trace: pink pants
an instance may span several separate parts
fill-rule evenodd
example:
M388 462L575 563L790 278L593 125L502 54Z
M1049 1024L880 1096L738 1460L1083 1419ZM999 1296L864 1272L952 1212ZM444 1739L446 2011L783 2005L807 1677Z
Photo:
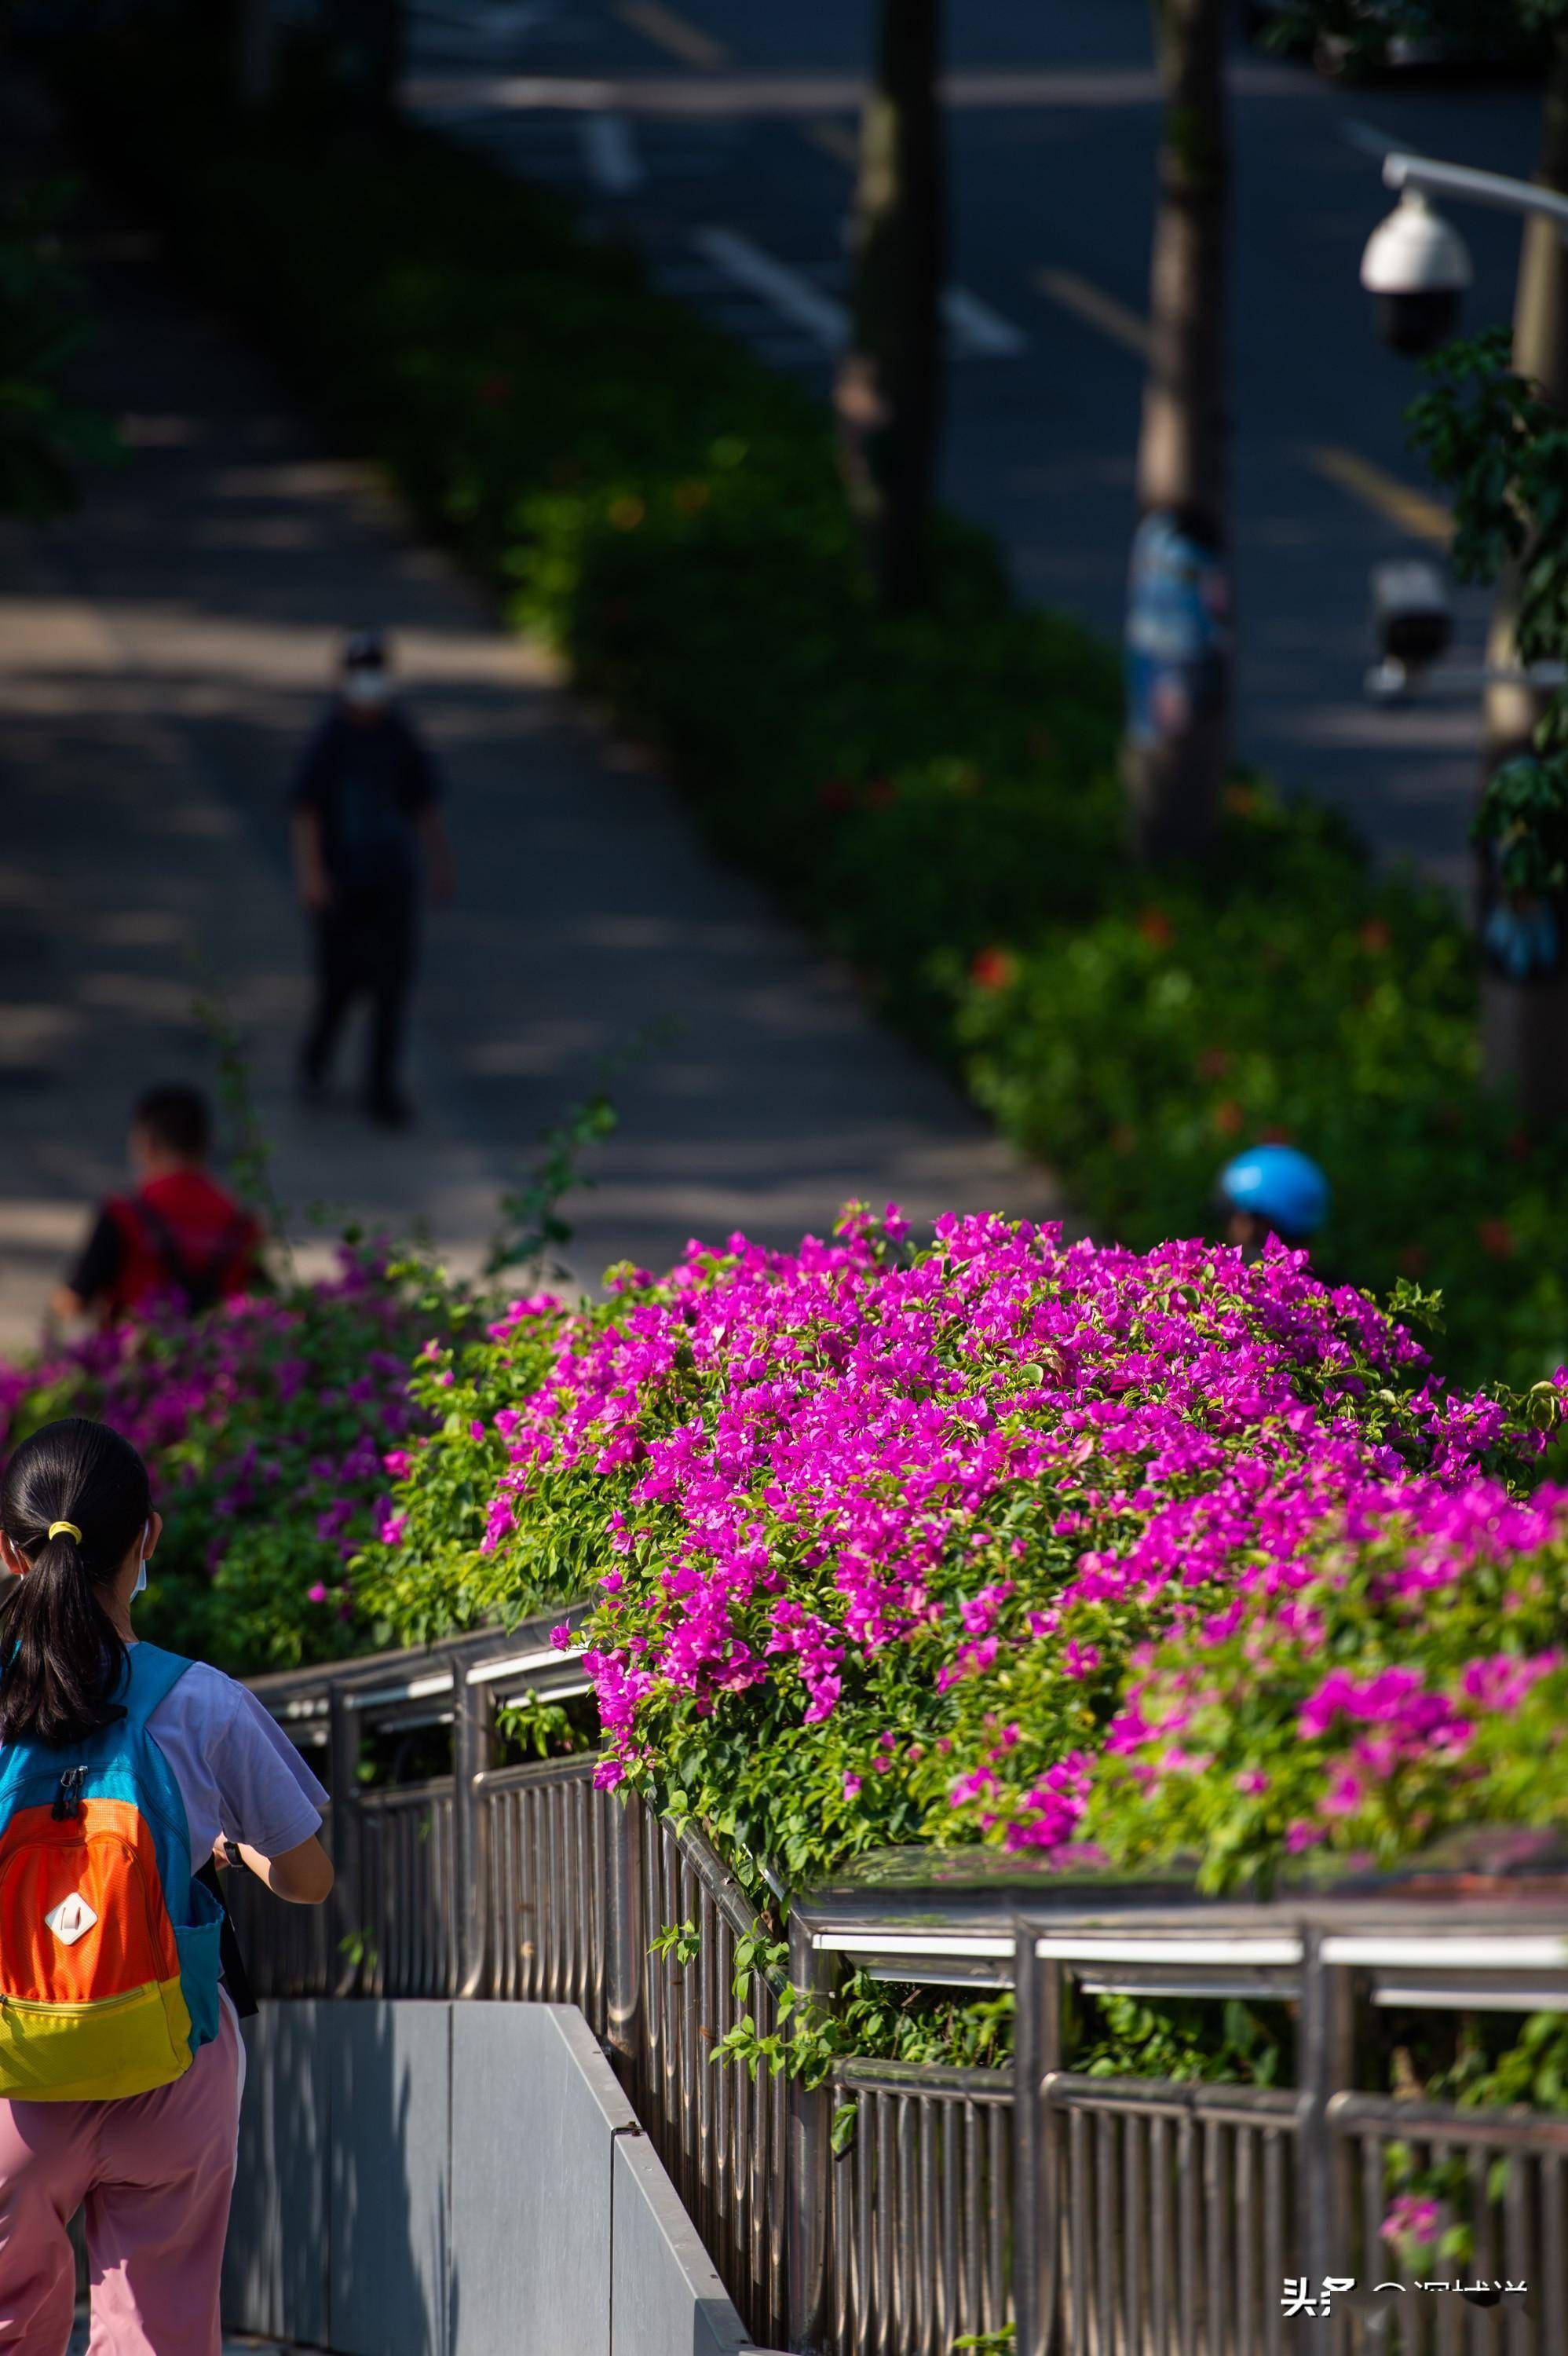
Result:
M96 2104L0 2102L0 2351L6 2356L63 2356L73 2326L76 2260L66 2228L85 2201L92 2312L89 2356L219 2356L219 2277L235 2164L240 2061L237 2024L225 2005L219 2039L200 2051L182 2079L144 2096Z

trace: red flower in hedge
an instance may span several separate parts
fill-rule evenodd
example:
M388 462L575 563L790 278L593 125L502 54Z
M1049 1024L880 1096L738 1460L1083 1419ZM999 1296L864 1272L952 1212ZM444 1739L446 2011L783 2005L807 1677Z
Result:
M895 804L899 798L899 790L896 781L886 776L879 776L868 780L865 790L865 798L869 806L879 809L886 809Z
M1477 1229L1477 1238L1483 1250L1491 1258L1501 1260L1511 1258L1516 1248L1515 1239L1511 1228L1506 1220L1494 1216L1480 1221Z
M1215 1080L1223 1077L1230 1069L1232 1058L1229 1051L1218 1046L1211 1046L1201 1051L1198 1059L1198 1070L1204 1079Z
M1241 1132L1243 1119L1243 1108L1236 1099L1226 1098L1215 1106L1213 1115L1214 1128L1222 1138L1232 1138Z
M1157 906L1151 906L1142 911L1136 920L1136 927L1143 938L1155 948L1163 949L1170 947L1174 939L1174 930L1170 919L1164 910Z
M1360 928L1358 937L1362 947L1371 953L1379 954L1386 952L1392 945L1392 933L1386 921L1375 917L1367 921Z
M831 778L819 785L816 796L818 806L827 810L840 811L850 808L853 800L853 789L848 782L841 778Z
M1017 975L1017 961L1010 952L1001 948L988 947L978 951L971 965L971 977L978 986L988 991L1000 991L1011 985Z
M479 380L476 389L477 399L485 406L494 408L502 407L511 397L514 389L512 377L507 372L493 370L487 372Z
M1258 1132L1258 1142L1267 1144L1290 1144L1295 1142L1293 1130L1282 1124L1268 1124Z
M1524 1127L1518 1127L1512 1130L1507 1141L1507 1149L1511 1157L1520 1162L1528 1159L1531 1150L1531 1140L1529 1132Z
M1402 1248L1399 1253L1397 1262L1401 1273L1413 1280L1423 1276L1429 1263L1429 1254L1425 1247L1418 1243L1410 1243Z

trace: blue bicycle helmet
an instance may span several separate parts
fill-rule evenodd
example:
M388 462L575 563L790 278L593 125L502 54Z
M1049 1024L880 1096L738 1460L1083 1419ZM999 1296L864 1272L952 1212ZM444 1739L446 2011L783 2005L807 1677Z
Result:
M1234 1158L1220 1174L1219 1194L1226 1206L1267 1219L1284 1239L1305 1238L1323 1223L1329 1208L1330 1192L1326 1178L1317 1164L1293 1146L1262 1143Z

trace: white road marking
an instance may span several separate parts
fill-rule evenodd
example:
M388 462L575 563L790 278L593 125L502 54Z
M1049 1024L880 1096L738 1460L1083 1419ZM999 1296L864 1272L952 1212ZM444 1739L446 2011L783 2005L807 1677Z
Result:
M821 293L800 273L785 265L739 233L721 227L709 227L693 232L691 245L728 279L759 297L792 325L812 337L825 350L834 353L843 348L849 339L850 317L846 306Z
M580 125L583 157L590 177L604 191L614 196L624 196L642 185L646 176L640 159L632 128L624 116L606 112L587 116Z
M786 265L738 232L713 226L693 233L692 245L729 282L765 303L793 327L804 331L829 354L843 350L851 338L851 315L848 305L822 292L808 272ZM1028 348L1025 335L965 289L950 286L943 295L943 313L956 357L1013 357ZM667 286L673 283L668 273L660 273Z
M958 286L948 286L943 294L943 314L956 349L978 357L1016 357L1028 348L1028 339L1024 333L966 290Z
M501 7L476 14L467 10L444 8L430 5L426 4L411 11L413 23L423 34L435 33L443 48L466 48L476 52L491 51L522 39L549 24L560 14L553 0L523 0L523 5Z

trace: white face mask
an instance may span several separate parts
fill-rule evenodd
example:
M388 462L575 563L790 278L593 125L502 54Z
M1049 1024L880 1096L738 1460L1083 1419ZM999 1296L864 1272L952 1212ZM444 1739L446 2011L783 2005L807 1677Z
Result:
M383 672L360 669L350 671L345 676L342 691L345 701L362 709L375 708L384 703L389 692L389 684Z
M145 1549L151 1522L144 1522L142 1545L143 1548L136 1580L132 1591L133 1599L140 1595L147 1586L147 1572Z

